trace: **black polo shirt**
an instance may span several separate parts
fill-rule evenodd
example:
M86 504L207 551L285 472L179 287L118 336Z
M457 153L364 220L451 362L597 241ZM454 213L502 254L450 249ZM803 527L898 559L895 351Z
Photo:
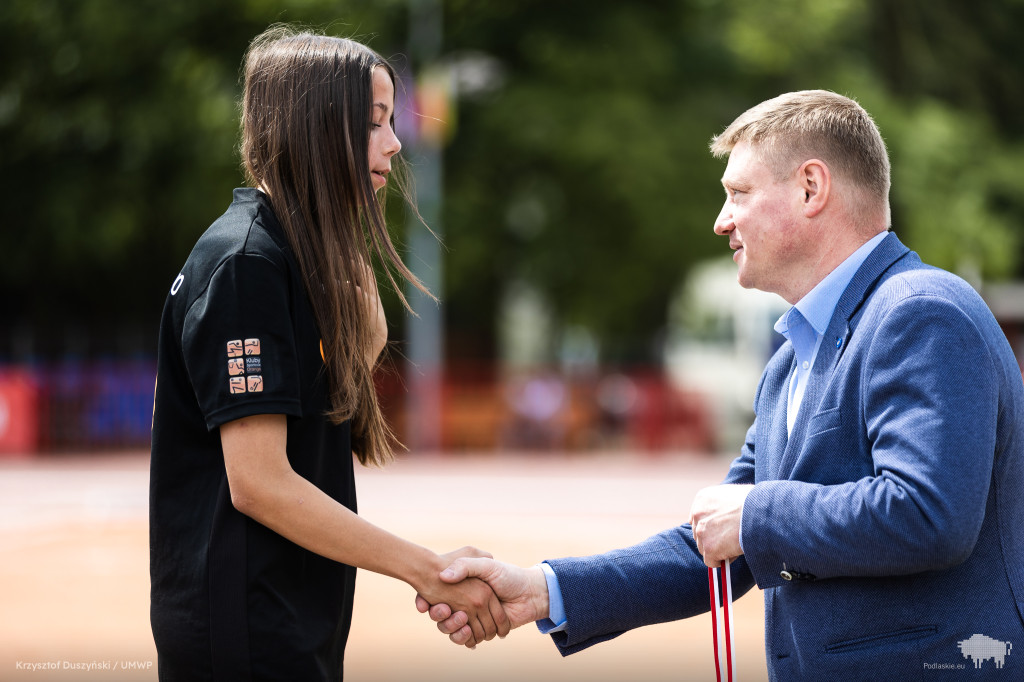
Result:
M318 328L295 260L266 196L256 189L236 189L231 206L200 238L172 286L163 311L160 330L150 479L151 622L157 647L161 679L215 680L256 679L304 680L341 679L344 648L351 621L355 569L309 552L235 510L231 503L218 427L227 422L256 414L287 414L287 454L294 471L355 512L356 504L349 425L333 426L324 416L329 406Z

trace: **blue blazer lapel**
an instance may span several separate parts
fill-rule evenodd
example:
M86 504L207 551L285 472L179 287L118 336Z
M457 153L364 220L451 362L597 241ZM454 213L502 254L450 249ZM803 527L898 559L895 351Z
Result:
M776 479L788 438L786 424L789 378L794 370L795 354L791 344L786 341L768 363L757 395L755 407L757 414L755 440L755 481L772 480Z
M891 232L872 252L858 270L840 298L829 324L824 334L807 383L799 412L788 440L777 475L779 479L786 478L792 472L802 448L808 421L818 410L823 392L855 328L854 319L883 273L910 250Z
M786 364L788 370L781 378L775 403L774 417L768 426L770 447L768 461L770 479L777 480L781 478L780 474L789 444L788 419L788 401L790 378L795 368L796 360L795 353L791 352L791 361Z

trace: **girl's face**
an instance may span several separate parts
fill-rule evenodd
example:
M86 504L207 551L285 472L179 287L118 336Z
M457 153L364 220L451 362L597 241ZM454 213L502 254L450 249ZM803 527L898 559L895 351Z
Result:
M371 128L369 138L368 160L374 190L378 190L386 186L387 176L391 169L391 157L400 151L401 145L390 123L394 107L394 87L386 68L374 68L372 72L372 88L373 102L371 116Z

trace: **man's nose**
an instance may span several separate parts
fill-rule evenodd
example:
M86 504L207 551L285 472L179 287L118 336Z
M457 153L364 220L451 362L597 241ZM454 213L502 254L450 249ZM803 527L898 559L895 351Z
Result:
M725 207L723 207L715 221L714 228L715 233L723 236L727 235L735 229L735 225L730 211Z

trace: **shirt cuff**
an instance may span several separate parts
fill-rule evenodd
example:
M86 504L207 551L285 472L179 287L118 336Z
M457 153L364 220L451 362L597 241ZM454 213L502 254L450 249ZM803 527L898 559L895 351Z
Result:
M544 562L539 565L544 573L547 585L549 602L549 616L535 622L541 634L549 634L564 631L567 625L562 597L557 576L548 563Z

